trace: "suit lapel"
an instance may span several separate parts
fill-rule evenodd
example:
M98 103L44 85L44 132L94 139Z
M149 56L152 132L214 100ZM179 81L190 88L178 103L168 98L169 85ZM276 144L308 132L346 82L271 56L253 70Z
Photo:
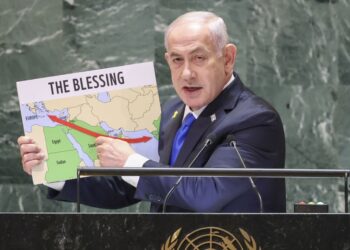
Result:
M174 165L179 167L187 165L189 161L189 157L195 149L196 147L200 147L204 146L199 142L207 135L214 129L210 129L218 126L217 124L225 117L227 112L231 111L236 105L240 95L243 89L243 86L238 76L235 73L235 79L214 101L208 105L198 118L193 124L184 142L183 146L180 151L176 161ZM171 139L170 152L171 152L172 141ZM176 130L173 135L174 138ZM177 127L180 125L180 120L179 123Z

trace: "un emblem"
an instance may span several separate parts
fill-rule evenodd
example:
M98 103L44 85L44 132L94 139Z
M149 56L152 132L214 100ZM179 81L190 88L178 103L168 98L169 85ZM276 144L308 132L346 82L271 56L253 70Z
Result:
M254 238L250 235L243 229L239 228L240 233L236 236L224 229L217 227L204 227L195 230L187 234L184 238L179 237L181 232L182 228L177 229L174 233L167 238L166 242L162 245L161 250L226 250L261 250L261 247L258 247L256 242Z

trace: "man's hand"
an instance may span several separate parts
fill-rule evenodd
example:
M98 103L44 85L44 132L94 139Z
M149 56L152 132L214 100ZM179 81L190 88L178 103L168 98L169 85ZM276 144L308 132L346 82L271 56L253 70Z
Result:
M45 158L45 156L43 151L34 141L34 140L29 137L25 136L20 136L17 141L20 149L21 159L22 157L22 166L24 171L30 175L31 175L33 167L37 166L41 164Z
M96 149L99 160L102 167L123 167L125 164L129 156L135 153L135 152L127 142L120 140L101 136L96 139Z

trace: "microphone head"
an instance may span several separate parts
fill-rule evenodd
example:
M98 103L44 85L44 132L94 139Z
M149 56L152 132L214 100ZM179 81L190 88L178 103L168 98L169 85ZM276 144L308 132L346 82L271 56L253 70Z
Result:
M212 133L208 135L206 140L205 143L205 144L209 145L213 143L217 140L217 135L214 133Z
M232 134L228 134L226 138L226 142L229 143L235 141L235 136Z

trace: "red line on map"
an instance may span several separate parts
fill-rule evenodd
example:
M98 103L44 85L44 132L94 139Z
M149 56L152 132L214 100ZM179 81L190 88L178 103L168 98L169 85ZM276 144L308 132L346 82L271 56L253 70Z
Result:
M151 137L145 136L137 138L122 138L111 136L101 134L79 126L75 124L61 119L56 116L52 115L48 115L49 118L53 121L70 128L76 130L85 134L93 137L97 137L102 136L120 140L125 141L129 143L138 143L150 141Z

